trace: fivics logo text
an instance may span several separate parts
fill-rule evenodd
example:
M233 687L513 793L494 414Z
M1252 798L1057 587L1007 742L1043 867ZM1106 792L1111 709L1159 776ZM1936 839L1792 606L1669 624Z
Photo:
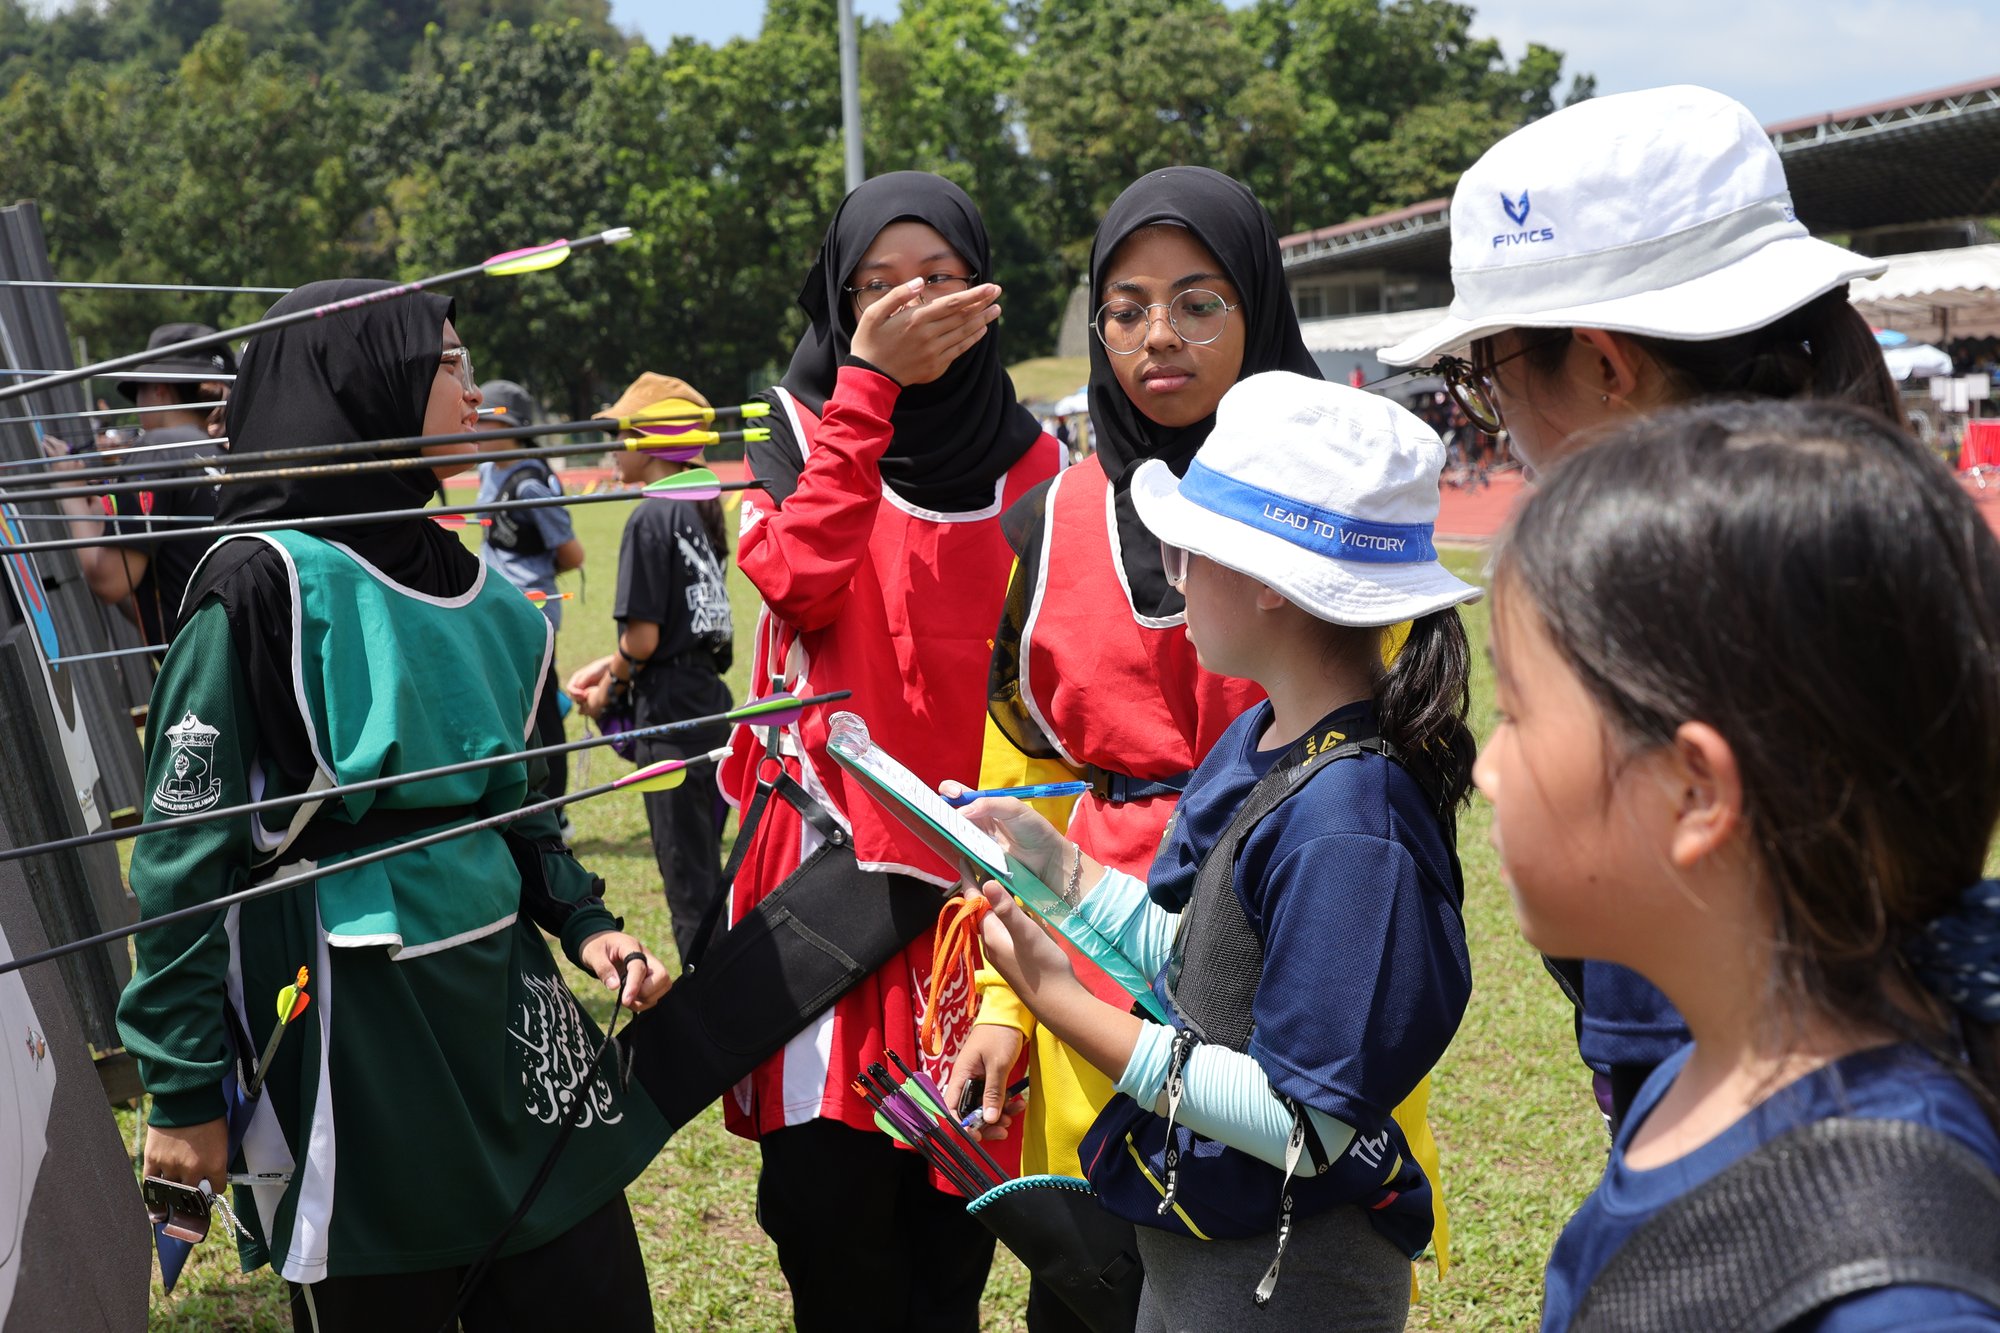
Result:
M1541 243L1554 240L1554 228L1544 227L1499 234L1493 237L1493 248ZM1524 190L1517 201L1502 193L1501 200L1506 215L1516 226L1524 228L1531 210L1529 192Z

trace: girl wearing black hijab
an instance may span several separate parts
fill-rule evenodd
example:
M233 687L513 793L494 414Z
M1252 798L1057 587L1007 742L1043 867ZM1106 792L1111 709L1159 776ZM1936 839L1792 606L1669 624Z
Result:
M998 526L1001 510L1057 471L1060 447L1016 401L1001 358L986 230L967 195L938 176L903 171L869 180L841 204L799 298L811 321L784 379L770 391L772 440L750 449L749 464L771 498L746 492L737 562L763 598L755 641L754 691L852 689L844 708L864 718L874 740L931 784L976 773L980 758L988 637L1001 606L1012 556ZM994 1241L956 1198L933 1188L924 1163L874 1129L871 1109L848 1085L887 1049L939 1076L964 1033L966 989L928 1001L934 932L926 930L832 1004L723 1099L730 1128L762 1143L758 1220L776 1242L800 1330L850 1328L861 1320L890 1329L973 1330ZM851 868L865 892L900 893L942 906L958 875L864 793L826 755L831 710L812 710L776 738L740 728L722 788L746 812L756 799L758 769L776 762L852 835ZM787 800L765 800L730 890L733 921L768 895L818 847L820 834ZM927 1051L918 1033L928 1012L938 1021L938 1045Z
M1094 454L1009 510L1002 520L1019 556L991 657L989 716L1009 745L992 744L981 786L1083 777L1092 784L1068 816L1067 835L1099 862L1143 877L1154 859L1187 778L1231 722L1264 697L1258 686L1203 670L1185 633L1182 598L1166 581L1159 543L1139 520L1129 496L1130 479L1144 459L1163 458L1178 475L1208 436L1221 396L1240 379L1273 369L1321 377L1301 337L1283 274L1277 235L1267 212L1244 185L1209 168L1177 167L1149 173L1119 195L1099 227L1091 254L1090 287L1095 308L1088 396ZM1023 1173L1086 1174L1077 1157L1082 1137L1113 1093L1110 1081L1039 1026L995 973L980 973L980 1015L945 1092L950 1100L970 1078L982 1078L995 1122L1009 1071L1028 1044L1033 1088L1022 1133ZM1082 1327L1040 1283L1031 1285L1027 1322L1036 1333ZM1123 1004L1117 984L1072 950L1075 972L1101 998ZM1406 1132L1422 1157L1431 1140L1420 1107ZM1424 1163L1434 1181L1434 1148Z
M600 882L568 857L547 814L320 880L309 893L288 892L140 935L119 1022L152 1097L145 1172L190 1184L245 1170L273 1181L237 1189L248 1266L269 1262L292 1284L298 1328L434 1331L454 1307L464 1271L497 1236L555 1143L558 1120L582 1097L581 1122L463 1314L466 1329L562 1326L651 1329L648 1286L622 1189L658 1151L665 1127L643 1094L605 1076L577 1087L599 1037L557 971L541 931L557 934L572 962L616 987L620 958L643 949L602 905ZM424 504L454 464L437 468L225 486L224 521L354 514L352 525L223 539L192 577L183 624L154 689L148 745L149 820L523 749L554 641L546 620L450 534L428 520L370 521L368 511ZM228 415L237 466L278 447L470 430L479 398L445 298L419 293L261 335L249 343ZM535 779L519 764L150 836L135 843L130 882L146 914L199 903L305 863L326 864L430 830L521 807ZM310 1006L286 1030L233 1162L224 1087L265 1045L276 1023L273 997L304 977ZM378 290L385 284L337 281L303 286L273 306L273 314ZM667 988L666 969L649 956L625 984L623 1003L642 1009Z

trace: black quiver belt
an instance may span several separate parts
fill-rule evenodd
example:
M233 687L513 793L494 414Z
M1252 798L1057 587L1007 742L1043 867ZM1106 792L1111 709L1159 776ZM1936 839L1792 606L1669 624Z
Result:
M1839 1118L1816 1122L1780 1135L1665 1207L1616 1252L1584 1294L1568 1333L1773 1333L1844 1297L1905 1283L1944 1288L2000 1306L2000 1178L1966 1147L1937 1130L1898 1120Z
M1136 1324L1143 1274L1133 1224L1104 1209L1088 1182L1065 1176L1034 1176L1008 1181L969 1203L967 1211L985 1225L1029 1270L1036 1280L1053 1290L1094 1333L1130 1333Z
M862 870L846 829L788 774L781 771L773 783L760 779L714 901L698 928L681 976L659 1005L637 1017L618 1037L630 1069L673 1129L681 1127L784 1046L843 995L935 924L942 898L940 889L909 877ZM788 877L732 927L715 934L733 883L772 794L782 797L821 835L822 842ZM767 757L775 757L775 732Z

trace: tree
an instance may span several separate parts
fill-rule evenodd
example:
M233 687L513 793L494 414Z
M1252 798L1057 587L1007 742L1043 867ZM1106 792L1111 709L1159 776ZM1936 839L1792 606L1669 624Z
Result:
M502 22L480 36L459 39L432 29L412 68L358 157L372 196L383 201L380 227L394 239L395 268L406 275L459 266L499 252L562 237L588 234L623 223L604 186L607 148L584 115L603 62L583 23L521 27ZM572 412L588 415L620 349L621 315L608 296L607 272L630 260L609 248L543 274L473 281L453 290L462 335L475 350L480 373L519 379Z
M1096 221L1124 187L1148 171L1171 165L1205 165L1234 174L1242 162L1272 152L1271 145L1288 127L1251 120L1251 110L1274 111L1282 106L1253 53L1233 29L1227 12L1214 0L1032 0L1021 21L1029 37L1028 68L1020 89L1028 146L1044 182L1043 204L1051 235L1072 273L1084 267Z
M622 272L629 368L678 374L719 402L755 389L785 363L804 323L794 300L843 188L837 70L830 2L807 11L773 7L762 35L712 48L684 39L663 55L635 48L599 86L590 112L611 148L605 181L621 215L639 231L630 268Z
M19 79L0 105L0 177L40 202L57 270L68 277L96 280L286 285L340 268L342 241L366 206L344 156L359 124L359 109L340 87L269 53L251 58L243 34L219 25L201 39L168 78L135 64L110 72L93 65L78 66L59 90L34 74ZM253 317L265 303L257 297L93 295L75 297L65 305L71 328L100 349L142 347L149 328L165 320L198 318L224 324Z
M1041 185L1021 150L1018 90L1026 66L1020 35L994 0L906 0L894 24L869 26L862 39L863 106L869 174L905 169L935 172L964 188L979 208L991 239L993 260L990 278L1003 284L1007 353L1052 344L1069 278L1046 232Z

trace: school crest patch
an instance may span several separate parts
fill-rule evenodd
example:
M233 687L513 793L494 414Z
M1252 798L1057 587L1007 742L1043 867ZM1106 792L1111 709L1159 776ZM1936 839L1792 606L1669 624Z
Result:
M168 770L152 797L152 806L163 813L177 815L202 812L216 806L221 796L221 783L213 768L214 747L220 736L219 730L204 723L190 711L183 719L166 730L165 737L170 747Z

